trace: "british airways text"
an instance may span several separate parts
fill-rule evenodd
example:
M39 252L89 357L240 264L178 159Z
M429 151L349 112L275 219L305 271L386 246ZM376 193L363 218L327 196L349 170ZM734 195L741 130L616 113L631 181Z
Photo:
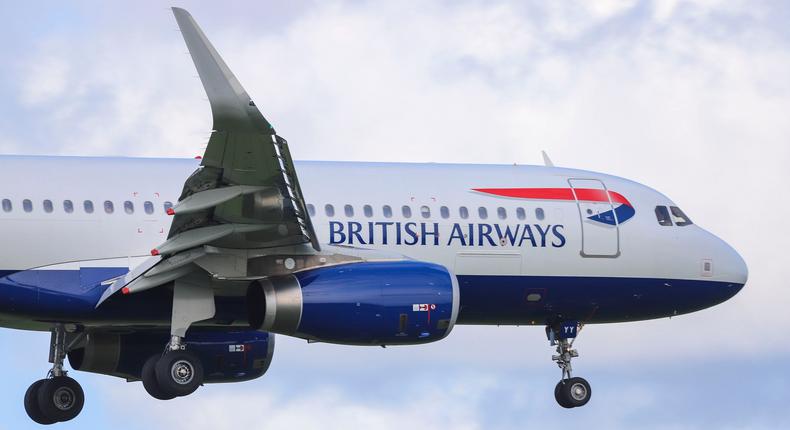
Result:
M437 246L441 245L473 247L478 246L510 246L549 247L560 248L565 245L564 226L559 224L525 224L507 225L480 223L453 223L448 232L440 231L440 223L413 222L370 221L365 223L350 221L346 222L330 221L330 244L365 245L378 245Z

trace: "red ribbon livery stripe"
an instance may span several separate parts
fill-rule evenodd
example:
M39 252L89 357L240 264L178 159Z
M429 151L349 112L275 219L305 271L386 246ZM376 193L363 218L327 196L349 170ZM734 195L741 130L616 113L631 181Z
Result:
M477 188L472 190L474 191L503 197L532 199L573 201L577 200L595 202L609 202L623 204L627 206L632 207L631 203L621 194L610 190L607 197L607 190L578 188ZM576 197L573 196L575 191Z

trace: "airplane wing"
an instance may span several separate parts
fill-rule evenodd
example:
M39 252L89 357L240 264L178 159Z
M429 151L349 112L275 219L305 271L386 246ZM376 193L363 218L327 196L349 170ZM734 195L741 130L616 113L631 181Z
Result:
M107 289L99 304L118 290L128 293L158 286L188 274L198 265L216 277L222 271L241 276L251 276L246 270L237 269L239 265L248 263L250 255L248 250L305 245L317 254L321 249L311 222L286 140L278 135L222 59L190 14L185 9L172 9L210 102L213 118L213 130L200 166L186 181L178 202L168 213L174 217L167 241L151 250L153 257Z
M225 225L223 242L236 248L246 248L310 242L315 250L320 250L306 207L293 164L287 142L276 133L188 12L179 8L172 8L175 16L210 102L213 116L213 131L199 169L187 181L178 203L174 208L175 217L167 242L176 241L183 234L193 230Z

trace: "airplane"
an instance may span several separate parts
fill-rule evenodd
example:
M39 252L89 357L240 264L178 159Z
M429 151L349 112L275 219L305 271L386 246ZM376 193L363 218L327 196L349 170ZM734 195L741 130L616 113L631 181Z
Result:
M592 393L589 382L572 372L573 342L584 325L637 321L688 314L723 302L740 292L748 277L745 261L730 245L697 225L670 199L645 185L607 174L553 166L546 155L543 166L412 163L293 161L288 142L276 133L187 10L171 8L210 102L214 126L204 154L197 159L19 156L0 156L0 233L6 245L0 252L0 327L51 332L48 376L33 383L24 395L24 406L32 421L45 425L72 420L86 403L83 390L64 367L67 358L71 368L141 382L148 394L161 401L189 395L204 384L253 380L267 373L278 334L319 342L366 346L418 345L442 340L458 325L542 325L562 375L553 392L559 406L570 409L588 404Z

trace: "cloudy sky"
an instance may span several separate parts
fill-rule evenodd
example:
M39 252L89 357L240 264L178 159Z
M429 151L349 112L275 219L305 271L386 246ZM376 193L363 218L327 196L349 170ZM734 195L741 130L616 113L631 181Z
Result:
M570 2L483 1L313 2L175 2L189 9L279 133L288 139L297 159L515 163L540 163L540 150L547 150L557 165L601 171L633 179L659 189L679 203L696 222L736 246L750 266L750 282L738 296L716 308L669 320L587 327L577 344L582 355L573 368L593 384L593 401L583 409L561 410L551 394L559 375L541 328L458 327L447 340L426 346L382 349L312 345L280 336L270 373L250 383L205 387L189 398L159 403L146 395L140 384L74 372L89 396L82 416L60 428L171 428L212 429L259 428L517 428L565 425L589 428L790 428L786 402L790 395L790 349L785 328L790 324L790 287L787 280L788 206L786 195L790 168L790 3L777 1L604 1ZM0 100L0 153L192 157L202 152L210 126L210 110L169 8L170 3L146 1L124 3L97 1L0 3ZM48 335L2 330L0 362L7 373L1 390L0 429L32 428L22 408L22 396L29 383L45 375Z

